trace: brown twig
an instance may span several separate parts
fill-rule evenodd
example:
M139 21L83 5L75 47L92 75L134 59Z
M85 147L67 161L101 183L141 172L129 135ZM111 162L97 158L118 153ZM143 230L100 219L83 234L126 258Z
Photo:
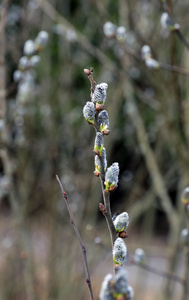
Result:
M185 279L182 278L177 275L168 273L169 272L159 270L146 264L142 264L136 263L133 259L129 259L128 262L131 265L136 265L136 266L141 268L156 275L172 280L177 282L183 285L185 285Z
M189 50L189 42L185 37L183 33L181 32L180 27L179 29L174 31L175 33L178 37L188 50Z
M163 69L168 71L173 72L179 73L186 76L189 76L189 70L184 69L179 67L175 65L171 65L166 63L159 62L160 64L160 69Z
M157 70L165 70L174 73L178 73L185 76L189 76L189 70L187 70L176 65L172 65L167 63L159 62L158 60L159 64L159 69ZM139 61L144 62L141 56L136 53L136 52L131 49L126 45L125 44L121 44L122 47L128 55L132 57L136 60Z
M91 86L91 97L92 99L92 95L94 92L96 83L93 78L93 74L94 70L92 66L90 69L91 70L85 69L84 68L84 73L87 75L89 80L90 80Z
M83 259L85 268L86 276L87 277L86 280L89 290L90 294L92 300L94 300L93 291L92 292L92 287L89 270L87 260L86 253L86 249L82 242L80 234L76 224L76 222L73 214L68 200L67 195L63 188L63 186L57 174L56 177L56 178L58 182L64 199L70 216L70 221L73 226L79 243Z
M170 31L174 33L178 36L178 37L188 50L189 50L189 42L184 35L181 30L180 25L176 24L175 20L174 19L171 15L172 15L173 5L173 3L170 8L167 6L165 1L161 1L159 0L160 4L161 7L163 11L168 13L171 17L171 18L175 24L175 30ZM179 26L176 26L177 25Z

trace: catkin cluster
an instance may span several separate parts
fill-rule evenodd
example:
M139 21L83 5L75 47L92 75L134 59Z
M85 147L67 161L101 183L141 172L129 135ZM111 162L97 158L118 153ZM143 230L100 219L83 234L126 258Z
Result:
M36 66L40 63L40 58L39 53L43 50L47 43L48 39L48 33L45 31L40 31L35 39L36 40L27 40L24 45L23 50L23 56L19 59L18 69L14 72L13 77L14 81L19 84L18 85L18 90L16 100L22 103L26 102L31 98L30 95L32 96L36 88L35 87L35 79L36 75L35 70Z
M87 101L83 109L83 115L87 122L95 128L96 132L94 146L95 160L94 158L95 169L94 173L96 176L100 176L104 186L105 193L109 193L115 190L118 184L119 170L119 164L115 162L107 168L106 151L104 144L104 137L110 133L108 112L103 108L106 100L106 95L108 84L104 83L96 84L93 79L93 69L90 70L86 69L84 71L91 82L91 101ZM122 212L124 213L114 215L112 219L113 225L117 234L117 237L114 243L112 253L115 270L115 276L108 274L103 281L100 293L100 300L109 300L120 299L131 300L133 296L133 290L128 284L127 272L123 269L123 264L126 258L127 252L127 248L123 238L127 238L126 230L129 223L129 216L127 212Z
M46 31L40 31L37 36L34 40L28 39L24 44L23 50L23 54L19 60L17 68L13 74L13 78L17 86L17 93L15 98L10 103L10 109L14 123L14 141L17 145L24 146L27 142L25 120L29 118L35 113L35 102L34 100L39 91L39 86L37 86L36 81L37 74L36 69L39 64L41 59L40 54L47 44L49 35ZM40 112L45 115L42 104L40 107ZM49 111L48 107L46 106L47 110Z
M96 130L96 135L94 145L95 160L94 158L95 169L94 173L97 177L103 172L105 175L105 180L104 185L107 192L115 190L117 186L118 180L119 171L119 167L118 163L114 163L107 169L106 150L104 144L104 136L110 134L109 125L109 119L108 112L104 109L104 105L106 101L107 92L108 84L106 83L99 83L101 84L96 84L94 89L91 95L91 101L87 101L83 109L83 113L84 117L88 123L94 126ZM90 74L90 70L87 70L86 74Z

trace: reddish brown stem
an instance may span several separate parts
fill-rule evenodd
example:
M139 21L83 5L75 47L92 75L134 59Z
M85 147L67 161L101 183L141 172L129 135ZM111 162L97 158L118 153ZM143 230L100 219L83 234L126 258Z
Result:
M147 271L157 275L165 278L170 279L179 283L183 285L185 284L185 279L182 278L174 274L171 274L165 271L162 271L150 266L146 264L140 264L136 263L133 259L130 259L129 262L130 265L135 265Z
M94 92L96 83L93 78L93 74L94 70L92 66L90 69L91 70L85 69L84 68L84 73L87 75L89 80L90 80L91 86L91 94L95 93ZM91 96L92 98L92 95Z
M56 174L56 178L58 182L64 199L70 216L70 221L72 224L74 228L78 241L80 246L81 252L83 258L86 275L86 281L89 289L90 295L92 300L94 300L93 291L92 292L92 287L89 270L87 260L86 253L86 249L82 242L80 234L76 224L76 222L73 214L68 200L67 195L63 188L63 186L58 176Z

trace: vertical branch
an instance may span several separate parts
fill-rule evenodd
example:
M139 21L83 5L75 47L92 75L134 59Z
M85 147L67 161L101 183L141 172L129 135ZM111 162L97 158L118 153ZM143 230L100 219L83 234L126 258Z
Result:
M25 227L24 213L23 212L19 202L19 194L17 190L17 187L12 174L11 158L9 154L9 149L5 147L0 153L3 163L4 171L9 180L9 194L11 206L18 225L19 231L21 236L22 248L22 252L25 253L25 257L23 260L23 267L25 286L27 298L29 300L35 300L34 291L31 260L28 234ZM6 146L8 143L8 132L6 120L6 71L5 64L6 42L5 32L7 12L9 0L4 0L0 12L0 118L3 122L3 128L1 132L1 141Z
M110 202L110 192L105 192L104 185L105 178L104 163L102 157L99 156L100 164L100 171L101 169L100 178L102 191L104 203L104 205L101 204L99 205L100 209L105 217L109 231L111 240L112 247L113 249L113 245L116 238L117 237L116 232L112 219L111 209ZM90 72L88 69L84 69L84 73L87 75L89 80L91 84L91 97L92 99L92 95L95 89L96 82L94 81L93 74L94 71L92 67L90 70ZM96 113L94 126L96 130L96 132L100 132L100 125L98 121L98 113Z
M189 296L189 247L186 247L185 254L185 277L184 275L185 282L183 288L183 295L182 300L188 300Z
M6 110L6 75L5 64L6 40L5 36L6 18L7 14L8 0L4 0L2 3L2 7L0 11L0 120L2 120L4 122L3 127L1 139L2 137L3 141L6 137L6 126L5 118Z
M84 263L86 275L86 282L87 282L90 293L91 299L94 300L94 299L91 282L89 270L87 260L86 253L86 249L82 242L80 234L78 229L76 223L75 219L70 206L67 196L63 188L63 186L58 176L56 174L56 178L58 182L64 199L70 216L70 221L73 226L79 243Z
M189 238L188 236L188 241L184 246L185 263L184 268L184 276L185 282L183 286L183 291L182 300L187 300L189 297ZM188 211L185 207L185 212L187 217L187 221L189 221L189 218ZM188 225L187 228L188 230ZM187 205L186 203L185 205Z
M4 118L6 110L6 90L5 85L6 87L5 70L5 53L6 45L5 33L6 19L8 3L8 0L4 0L2 3L2 7L0 11L0 119L4 120Z
M176 228L177 226L177 215L175 210L171 202L171 200L168 194L159 169L156 159L147 139L144 124L134 99L132 96L132 91L131 87L128 82L128 85L123 87L125 96L126 100L127 99L129 106L129 112L134 123L134 124L140 147L141 147L148 169L152 179L153 185L157 195L159 196L162 204L162 206L167 215L170 224L172 228Z

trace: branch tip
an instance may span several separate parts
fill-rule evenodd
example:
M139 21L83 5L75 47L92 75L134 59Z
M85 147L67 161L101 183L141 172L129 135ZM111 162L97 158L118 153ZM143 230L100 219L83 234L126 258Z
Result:
M84 73L88 76L90 76L90 71L88 69L84 69Z

